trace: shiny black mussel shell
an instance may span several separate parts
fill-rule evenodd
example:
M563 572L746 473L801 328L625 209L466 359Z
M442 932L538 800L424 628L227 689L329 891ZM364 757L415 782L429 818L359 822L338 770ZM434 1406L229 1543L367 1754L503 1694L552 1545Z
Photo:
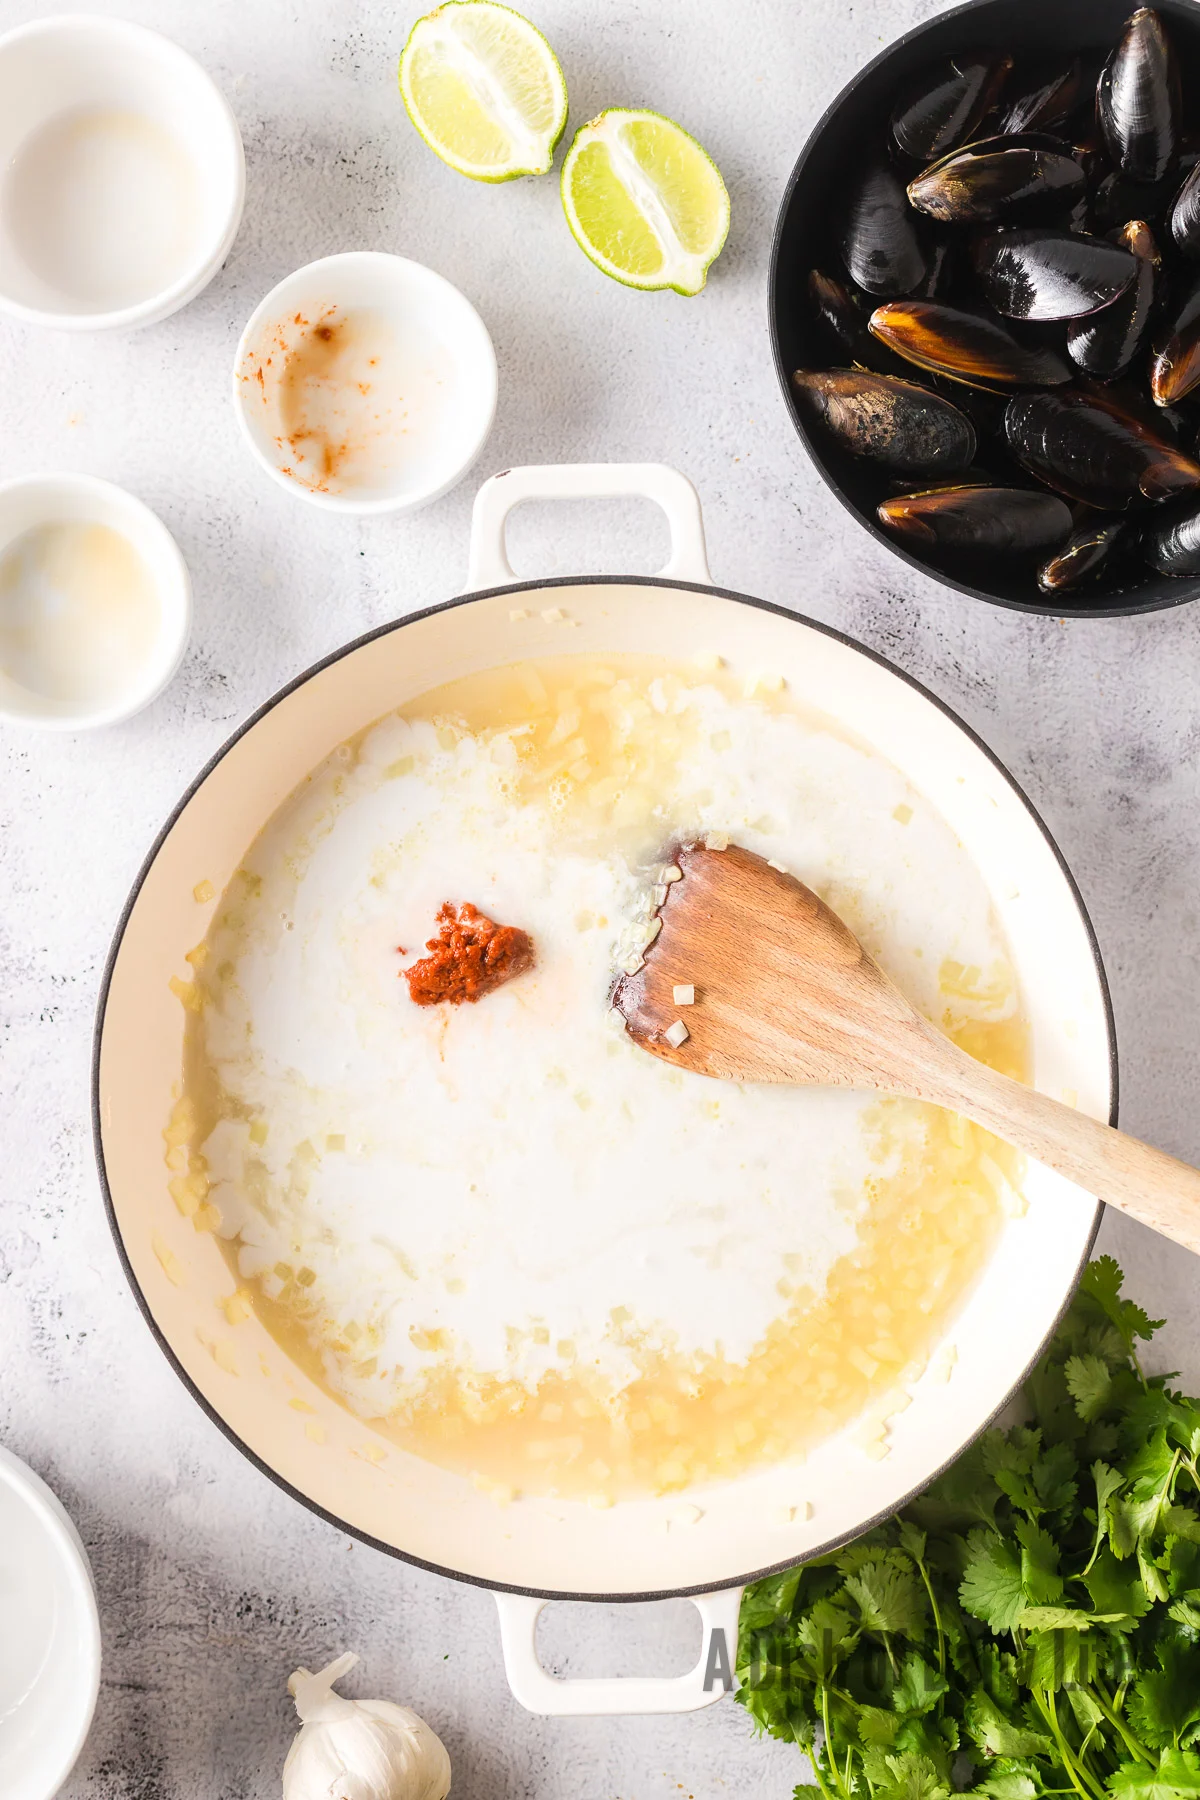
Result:
M971 386L994 389L1060 385L1071 380L1070 366L1052 348L1021 343L996 319L930 301L900 300L879 306L868 321L871 334L915 365Z
M1173 240L1183 254L1193 260L1200 260L1200 160L1188 174L1174 201L1169 222Z
M1154 568L1163 575L1174 577L1200 576L1200 502L1191 502L1172 507L1154 515L1145 528L1142 540L1143 553Z
M903 153L922 163L932 162L968 139L994 104L1013 64L1010 57L996 53L982 52L957 57L921 72L900 97L891 117L892 139Z
M1170 40L1157 12L1143 8L1133 13L1100 78L1097 93L1097 117L1109 156L1121 173L1139 182L1158 182L1165 175L1177 150L1181 112L1181 92L1179 74Z
M1134 256L1138 270L1133 284L1121 297L1098 312L1073 322L1068 329L1068 352L1077 366L1102 381L1114 378L1130 366L1143 345L1155 303L1161 259L1153 234L1145 221L1130 221L1116 239Z
M1040 553L1063 541L1071 529L1071 512L1064 502L1054 495L1035 490L985 486L949 486L898 496L880 503L876 514L883 527L916 549L954 553L1031 555Z
M991 138L969 145L932 164L908 184L907 195L914 208L946 224L987 224L1007 220L1035 210L1044 212L1048 206L1068 206L1086 193L1086 174L1070 147L1053 139L1033 135L1022 138Z
M897 173L883 161L869 163L859 176L851 192L838 243L847 270L857 285L873 295L897 296L913 292L925 278L928 265L916 222L906 202L904 187Z
M1151 393L1156 404L1164 407L1176 404L1200 384L1200 284L1196 285L1177 311L1172 324L1161 345L1156 345L1156 352L1151 369Z
M805 417L820 423L848 453L870 460L900 474L918 477L965 469L975 456L976 434L970 420L949 401L915 383L853 369L818 372L797 370L792 377L797 403Z
M1122 511L1133 505L1160 501L1200 487L1200 464L1104 400L1103 394L1073 390L1063 393L1020 394L1009 400L1005 423L1009 447L1021 465L1040 480L1072 498L1104 510Z
M813 308L829 336L846 352L853 353L866 335L866 317L853 293L844 282L816 268L809 272L807 283L808 295Z
M1088 228L1095 232L1105 232L1118 229L1130 219L1139 217L1153 222L1172 205L1184 175L1195 165L1190 157L1185 157L1160 182L1147 184L1133 181L1116 171L1111 171L1096 181L1088 200Z
M1067 67L1045 75L1032 86L1024 90L1009 104L1002 121L1000 135L1008 136L1034 132L1052 132L1068 123L1094 91L1094 80L1090 81L1080 58L1076 58Z
M1089 521L1076 527L1064 545L1043 564L1038 573L1038 585L1046 594L1069 594L1092 583L1110 568L1115 553L1128 541L1130 529L1126 519L1097 514Z
M1051 321L1071 319L1094 313L1122 296L1137 278L1138 264L1128 250L1103 239L1041 227L991 233L976 241L972 259L987 301L998 313L1016 320Z

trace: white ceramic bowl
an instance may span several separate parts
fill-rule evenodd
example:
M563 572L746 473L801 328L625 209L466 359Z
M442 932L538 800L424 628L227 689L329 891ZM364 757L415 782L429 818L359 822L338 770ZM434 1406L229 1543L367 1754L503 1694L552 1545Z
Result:
M63 14L23 25L0 37L0 308L27 323L78 331L142 325L163 319L189 302L209 283L229 253L241 221L245 188L244 148L232 111L208 75L178 46L154 32L119 19Z
M0 1448L0 1590L3 1594L3 1629L0 1633L0 1789L6 1800L51 1800L65 1781L85 1742L95 1709L101 1670L100 1627L90 1567L82 1542L60 1501L39 1477L9 1452Z
M49 698L13 680L0 663L0 720L46 729L70 731L117 723L143 708L161 693L179 666L190 634L192 611L191 584L187 566L175 541L154 512L124 489L96 478L76 473L29 476L0 485L0 561L19 538L41 526L64 523L105 525L126 539L143 559L158 599L160 612L157 636L123 681L102 699L90 704Z
M232 386L237 417L253 454L270 476L291 493L328 510L354 514L412 511L442 496L460 481L478 457L495 418L497 371L494 348L482 319L464 295L442 276L418 263L386 253L354 252L332 256L302 267L273 289L252 315L238 347ZM386 319L412 379L411 434L421 453L369 485L324 486L293 473L296 455L280 410L280 375L311 332L314 321L343 318L364 313Z

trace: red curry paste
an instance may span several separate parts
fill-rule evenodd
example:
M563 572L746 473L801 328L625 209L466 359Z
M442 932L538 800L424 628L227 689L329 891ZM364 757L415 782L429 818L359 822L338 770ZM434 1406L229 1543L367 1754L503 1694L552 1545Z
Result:
M474 1003L510 979L528 970L534 961L531 937L518 928L496 925L469 902L457 909L448 901L438 909L439 934L425 945L431 954L401 972L408 984L411 999L418 1005Z

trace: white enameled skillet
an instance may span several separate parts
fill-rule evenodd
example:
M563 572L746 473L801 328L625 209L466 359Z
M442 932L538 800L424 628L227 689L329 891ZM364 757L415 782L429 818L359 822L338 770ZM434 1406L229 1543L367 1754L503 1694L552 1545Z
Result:
M213 904L193 896L222 890L270 814L327 753L378 716L454 677L564 648L562 613L571 619L570 650L587 655L645 652L679 662L717 651L735 668L781 673L797 699L833 717L892 761L942 811L981 870L1008 938L1031 1028L1035 1084L1102 1118L1115 1118L1115 1052L1105 980L1085 908L1053 841L1012 779L961 720L903 673L838 633L786 610L710 585L698 498L684 477L657 464L514 469L486 483L475 507L468 594L393 623L343 648L270 700L222 749L184 796L150 853L119 925L100 999L93 1081L98 1156L117 1246L156 1338L197 1400L262 1471L322 1516L391 1555L496 1590L508 1674L517 1699L542 1713L685 1711L720 1696L703 1678L717 1631L732 1651L743 1584L846 1539L893 1510L961 1451L1007 1401L1056 1324L1089 1251L1100 1214L1095 1200L1044 1169L1029 1170L1026 1214L1007 1221L995 1254L951 1331L957 1359L949 1382L927 1373L894 1425L890 1455L871 1461L847 1432L821 1446L802 1469L774 1467L717 1487L598 1509L533 1497L501 1507L465 1480L400 1451L341 1408L291 1364L255 1318L228 1328L217 1303L232 1287L218 1244L180 1216L168 1195L162 1133L179 1076L183 1013L168 984L207 927ZM679 1679L560 1681L541 1669L534 1642L537 1615L547 1598L641 1600L692 1596L705 1618L705 1644L697 1667ZM669 515L672 557L658 579L579 578L517 583L504 552L506 514L526 499L646 495ZM684 1529L666 1525L684 1501L703 1514Z

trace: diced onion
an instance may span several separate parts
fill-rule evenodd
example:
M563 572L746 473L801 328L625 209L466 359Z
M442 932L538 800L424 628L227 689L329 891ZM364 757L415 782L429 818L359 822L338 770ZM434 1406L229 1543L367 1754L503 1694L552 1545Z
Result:
M687 1027L682 1020L676 1020L663 1034L666 1042L673 1048L679 1048L690 1035Z
M727 834L713 831L707 834L704 841L706 850L723 852L728 848L729 840Z
M703 1515L702 1509L691 1503L674 1508L670 1514L668 1522L670 1527L684 1527L694 1525L699 1522Z
M695 989L693 984L678 984L673 986L673 1001L678 1006L692 1006L695 1002Z

